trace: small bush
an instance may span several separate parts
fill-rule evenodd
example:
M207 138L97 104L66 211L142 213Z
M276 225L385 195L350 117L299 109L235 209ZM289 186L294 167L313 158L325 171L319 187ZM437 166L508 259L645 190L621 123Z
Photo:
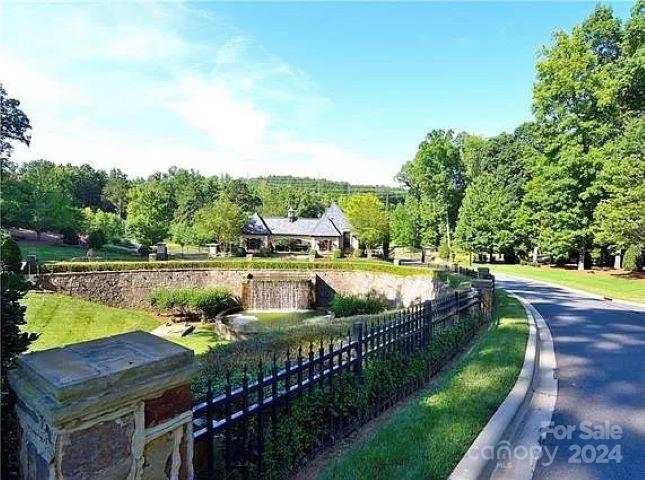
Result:
M330 306L330 310L338 317L347 317L356 315L377 314L387 309L388 305L386 301L375 296L371 295L364 296L352 295L346 295L336 294L332 300Z
M146 256L148 256L152 251L149 245L148 245L144 243L140 245L137 251L139 255Z
M271 255L271 250L270 248L265 246L261 246L258 251L257 256L260 257L270 257Z
M101 249L106 242L106 239L104 234L100 229L96 229L89 232L87 239L87 243L90 248L95 249Z
M639 246L633 245L628 248L625 252L622 266L624 270L639 271L643 266L644 261L643 257L642 250Z
M332 258L337 259L341 259L343 256L342 251L339 249L333 249L332 252Z
M0 242L0 251L3 271L4 270L10 271L18 273L20 270L22 259L21 250L17 243L8 234L2 234Z
M247 253L247 251L242 247L238 246L234 246L231 250L233 256L238 257L245 257Z
M237 302L235 298L228 289L221 287L195 288L169 289L165 288L154 290L149 296L149 302L152 307L161 310L173 313L179 316L185 316L199 314L204 320L215 316L220 312L230 307L234 306Z
M365 256L365 250L362 248L356 248L353 252L352 256L356 258L360 258Z
M78 234L74 228L66 227L61 230L63 244L68 245L79 245L79 238Z

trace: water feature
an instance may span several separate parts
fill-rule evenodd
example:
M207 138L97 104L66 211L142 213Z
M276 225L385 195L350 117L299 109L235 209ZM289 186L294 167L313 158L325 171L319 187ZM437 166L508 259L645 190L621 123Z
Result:
M314 302L314 284L310 276L297 275L275 274L267 275L253 274L245 283L243 287L242 302L245 308L249 310L305 310L311 308Z

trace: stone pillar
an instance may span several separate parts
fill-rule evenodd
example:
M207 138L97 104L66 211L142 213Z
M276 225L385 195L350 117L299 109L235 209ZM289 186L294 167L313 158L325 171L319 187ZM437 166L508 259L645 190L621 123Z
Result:
M494 283L492 278L482 278L480 277L472 280L472 286L480 293L481 301L482 315L484 320L490 321L492 317L493 305L493 299Z
M166 260L168 259L167 246L164 242L159 242L161 243L157 243L157 260Z
M145 332L134 332L25 355L18 358L15 369L10 372L9 379L18 399L17 412L21 428L21 459L22 477L26 480L115 479L136 479L175 480L192 479L192 401L190 382L196 369L192 351Z
M487 267L478 267L477 269L478 277L476 278L482 279L486 279L490 278L490 269Z
M618 270L622 268L622 262L621 253L622 253L620 249L616 251L614 261L614 269L616 269Z

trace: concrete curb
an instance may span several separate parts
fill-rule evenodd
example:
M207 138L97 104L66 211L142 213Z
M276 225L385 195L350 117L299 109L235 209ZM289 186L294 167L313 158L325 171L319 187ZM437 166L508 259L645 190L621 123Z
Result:
M528 317L529 333L525 353L524 362L516 383L500 406L490 419L451 474L448 480L473 480L486 477L496 465L490 463L494 459L494 451L498 443L504 439L510 426L531 393L539 358L539 345L536 325L533 313L523 304ZM493 458L488 453L491 452Z
M498 446L495 457L490 463L494 468L486 478L493 480L531 480L539 459L543 456L544 450L541 443L545 433L545 427L551 423L558 392L558 381L556 377L557 363L550 330L543 317L527 300L520 296L514 295L523 305L527 314L532 315L537 326L539 349L539 362L533 379L531 392L507 431L505 438Z
M495 274L496 278L503 280L504 278L521 280L533 282L560 289L586 297L614 304L635 308L640 311L645 311L645 304L638 303L624 300L607 298L587 291L576 289L558 284L522 276L503 273Z

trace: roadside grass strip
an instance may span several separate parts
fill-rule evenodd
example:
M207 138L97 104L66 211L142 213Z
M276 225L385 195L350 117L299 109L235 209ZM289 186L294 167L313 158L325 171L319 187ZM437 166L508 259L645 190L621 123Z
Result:
M358 479L443 479L447 478L514 385L523 364L529 329L523 306L504 291L496 291L497 304L496 318L491 327L476 341L472 350L436 384L414 401L397 412L368 439L350 448L332 461L321 471L319 478L323 480Z
M620 273L591 270L582 272L557 268L544 267L540 268L527 265L515 265L493 264L489 266L493 274L499 273L552 283L588 292L594 294L615 299L631 301L645 304L645 278L639 277L626 273Z

